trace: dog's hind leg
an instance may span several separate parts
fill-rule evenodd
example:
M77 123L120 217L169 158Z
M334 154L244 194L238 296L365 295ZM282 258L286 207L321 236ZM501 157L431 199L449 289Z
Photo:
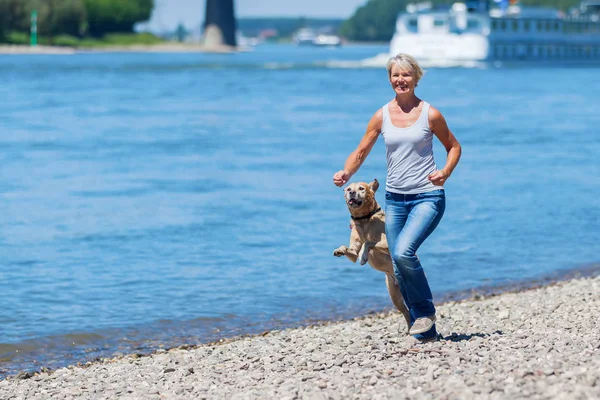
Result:
M386 285L392 302L397 310L402 314L406 321L407 327L407 333L410 326L410 314L404 302L399 286L396 285L395 277L392 275L386 272Z

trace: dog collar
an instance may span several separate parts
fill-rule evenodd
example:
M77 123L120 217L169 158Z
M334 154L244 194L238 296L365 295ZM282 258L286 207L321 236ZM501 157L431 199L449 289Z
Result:
M358 217L351 216L351 219L356 220L360 220L367 219L371 217L380 211L381 211L381 207L379 207L370 213L364 216Z

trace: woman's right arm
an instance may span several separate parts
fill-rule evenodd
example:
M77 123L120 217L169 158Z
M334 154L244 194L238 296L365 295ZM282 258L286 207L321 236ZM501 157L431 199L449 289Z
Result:
M358 170L370 152L376 142L379 135L382 129L383 113L380 108L373 116L369 122L366 132L357 147L349 156L346 161L343 169L335 173L333 177L333 181L336 186L343 186Z

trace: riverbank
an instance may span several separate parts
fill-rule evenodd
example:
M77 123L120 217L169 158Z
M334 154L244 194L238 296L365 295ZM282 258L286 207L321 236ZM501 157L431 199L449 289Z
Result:
M46 46L41 45L37 46L15 45L5 45L0 45L0 54L49 54L47 55L56 54L64 54L62 55L74 54L76 50L73 48L68 47Z
M24 373L0 382L0 399L111 399L115 398L146 399L225 398L322 398L499 399L518 398L587 399L600 398L600 327L596 319L600 309L600 277L574 279L524 291L443 304L438 307L438 328L444 337L440 341L422 344L405 335L405 326L397 313L380 313L348 321L270 332L258 336L234 339L192 348L185 346L147 356L133 355L32 375Z
M149 53L153 52L160 53L187 53L191 52L214 53L231 53L241 51L249 51L249 48L241 47L236 49L229 46L216 46L208 47L197 44L171 43L160 43L162 44L140 45L106 46L92 47L73 47L51 46L44 46L40 45L36 46L18 45L0 45L0 54L41 54L50 55L54 54L61 55L96 52L144 52Z

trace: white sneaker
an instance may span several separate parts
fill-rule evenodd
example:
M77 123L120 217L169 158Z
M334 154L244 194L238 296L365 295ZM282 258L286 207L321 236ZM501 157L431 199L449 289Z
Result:
M436 321L436 315L431 316L423 317L416 319L414 323L409 330L409 334L413 335L427 332L432 328Z

